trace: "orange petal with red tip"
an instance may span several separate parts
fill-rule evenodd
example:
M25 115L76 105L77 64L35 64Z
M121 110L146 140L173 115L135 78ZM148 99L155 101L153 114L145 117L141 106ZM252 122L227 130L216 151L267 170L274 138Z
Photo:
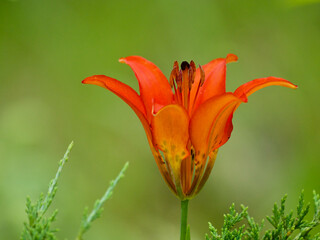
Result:
M139 95L129 86L115 79L108 77L104 75L94 75L83 80L82 83L86 84L90 84L97 85L111 91L112 92L118 96L131 107L136 114L139 118L146 132L149 141L152 140L152 137L149 125L146 119L146 114L145 107Z
M158 109L154 109L154 104L161 107L172 103L173 99L173 94L169 83L167 79L161 71L156 65L149 61L139 56L130 56L128 57L119 59L119 62L128 64L134 72L137 78L139 83L140 93L141 98L146 108L147 118L150 122L151 116L153 111L157 112L160 107Z
M237 88L235 92L234 93L237 97L241 98L245 98L247 97L256 91L260 89L268 86L277 85L295 89L297 86L286 80L281 78L273 77L268 77L264 78L261 78L253 80L244 84Z
M233 54L228 54L226 58L221 58L215 59L207 64L202 66L205 73L205 81L203 85L200 89L197 97L196 95L197 89L196 89L199 83L200 79L200 73L199 68L197 69L195 81L191 90L190 98L190 102L194 104L193 109L197 109L195 108L210 98L222 94L226 92L226 87L225 83L226 79L226 64L229 63L234 62L238 60L237 56Z
M230 135L232 130L232 125L230 125L230 115L232 115L235 107L243 101L231 93L226 93L221 95L213 97L198 107L194 113L191 119L190 124L190 138L193 145L196 151L196 155L203 154L207 155L214 149L221 145L222 141L228 138L224 135Z

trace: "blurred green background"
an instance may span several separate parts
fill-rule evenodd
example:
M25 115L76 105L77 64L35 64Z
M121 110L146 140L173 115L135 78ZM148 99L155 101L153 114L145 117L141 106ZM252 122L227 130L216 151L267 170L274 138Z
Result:
M81 80L95 74L104 74L118 79L137 89L138 85L133 73L129 67L116 61L121 57L132 55L140 55L154 62L168 76L174 61L193 60L198 64L204 64L213 59L235 52L239 57L239 62L228 65L227 90L232 91L242 84L257 77L276 76L285 78L300 86L297 91L280 87L270 87L250 96L248 104L243 104L234 115L234 130L230 141L221 148L213 171L204 189L190 204L189 218L193 239L204 239L208 220L218 227L222 224L223 216L232 202L249 205L249 212L258 220L270 213L273 203L279 200L285 193L289 194L288 204L291 208L295 206L301 189L305 189L307 198L311 199L313 189L320 191L320 156L319 69L320 5L315 1L291 0L251 1L204 1L177 1L173 0L145 1L25 0L10 1L0 0L0 7L0 220L0 239L18 239L25 219L25 196L36 199L41 192L45 192L50 179L54 176L60 159L69 143L74 139L75 145L59 182L59 188L53 207L59 209L57 225L61 230L57 235L61 238L75 239L84 206L92 206L94 200L103 194L110 180L114 178L127 160L131 163L125 177L116 188L113 198L107 202L102 218L96 221L87 235L87 239L179 239L179 202L171 193L162 179L149 149L143 129L138 119L130 108L112 93L96 86L82 85Z

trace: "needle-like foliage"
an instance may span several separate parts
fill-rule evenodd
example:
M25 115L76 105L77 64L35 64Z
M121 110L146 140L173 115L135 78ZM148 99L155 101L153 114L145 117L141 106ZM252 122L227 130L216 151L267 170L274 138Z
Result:
M24 227L20 239L23 240L57 240L55 233L59 230L54 228L50 225L55 221L58 210L54 210L53 214L49 217L44 216L51 204L56 194L57 190L57 182L63 168L68 159L68 156L73 145L73 141L69 146L64 156L59 163L59 167L54 179L53 178L50 182L48 191L46 195L41 194L38 200L34 203L32 203L30 198L27 196L26 209L28 220L29 221L24 223ZM103 205L112 195L113 191L115 187L119 181L124 175L124 173L128 166L128 161L124 166L119 174L116 179L111 182L109 187L101 199L98 199L95 204L93 209L89 215L87 209L85 210L78 235L76 239L81 240L83 239L83 234L90 228L92 223L95 219L99 218L103 210Z
M57 182L65 163L67 162L69 155L73 145L73 142L71 142L67 149L67 150L63 157L59 163L59 167L54 179L51 180L49 186L46 196L45 197L42 193L36 203L32 203L30 197L27 197L26 207L26 211L28 218L28 222L25 222L20 240L56 240L55 233L59 230L55 229L51 229L51 225L55 220L57 214L57 210L54 211L52 215L48 218L44 217L44 215L48 209L52 202L56 194L57 190Z
M123 177L124 177L124 173L128 167L129 163L127 162L122 169L116 179L110 182L110 186L109 187L101 199L96 200L92 211L88 215L88 208L86 208L83 215L81 224L79 232L77 238L77 240L82 240L83 238L83 234L88 231L91 226L92 222L101 216L103 209L102 207L106 200L108 200L112 195L113 191L119 180Z
M255 222L253 218L248 215L247 209L243 205L240 214L235 210L234 203L230 208L230 212L224 216L224 223L220 233L210 222L209 224L210 236L206 234L206 240L234 240L238 239L259 240L259 239L266 240L320 240L320 233L315 233L311 234L311 231L317 227L320 223L320 196L313 191L314 209L313 219L307 221L306 217L310 209L310 204L305 204L304 197L304 192L302 191L299 200L295 216L292 211L286 214L285 207L287 196L285 196L281 199L280 206L275 202L273 209L273 214L271 217L267 217L268 222L271 224L272 228L268 230L260 237L263 226L263 221L259 224ZM247 226L243 223L238 227L236 225L245 220L247 221Z

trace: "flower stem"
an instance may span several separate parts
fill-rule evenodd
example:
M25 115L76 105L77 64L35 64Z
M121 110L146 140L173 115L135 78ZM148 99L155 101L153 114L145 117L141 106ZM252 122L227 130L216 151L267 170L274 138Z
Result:
M186 240L187 226L188 207L188 204L189 200L185 200L181 201L181 227L180 236L180 240Z

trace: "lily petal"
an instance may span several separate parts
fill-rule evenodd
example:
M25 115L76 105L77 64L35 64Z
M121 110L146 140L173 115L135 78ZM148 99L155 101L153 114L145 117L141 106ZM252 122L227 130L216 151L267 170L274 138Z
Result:
M119 62L128 64L134 72L139 83L140 93L141 98L146 108L147 118L150 123L151 117L153 112L157 112L161 107L172 103L173 99L173 94L169 83L167 79L161 71L156 65L149 61L139 56L131 56L119 59Z
M197 89L200 79L200 71L198 67L196 74L195 81L191 90L190 101L191 103L195 102L194 103L193 109L196 109L199 105L207 100L212 97L222 94L226 92L226 87L225 83L226 79L226 64L229 63L234 62L238 60L237 56L233 54L228 54L226 58L221 58L215 59L203 66L202 67L205 73L205 80L203 86L199 90L197 99L195 99L197 94Z
M238 98L231 93L227 93L213 97L198 107L191 119L190 124L190 136L191 142L195 148L195 173L194 178L189 195L193 195L198 186L203 184L201 179L210 173L212 167L215 159L215 154L218 148L224 144L229 138L232 131L232 116L235 109L243 100Z
M166 163L168 167L172 172L175 180L176 190L181 193L180 176L180 169L182 160L186 158L189 154L189 153L186 147L189 139L189 134L188 130L189 122L189 118L187 113L185 109L179 105L173 104L165 107L160 110L152 119L152 130L153 140L155 144L156 148L162 151L165 157Z
M268 77L264 78L261 78L253 80L244 84L237 88L235 92L234 93L237 97L241 98L245 98L247 97L256 91L260 89L268 86L277 85L295 89L297 86L286 80L281 78L273 77Z
M97 85L106 89L112 92L118 96L131 107L136 114L140 120L146 132L149 141L152 140L152 137L150 128L146 118L146 114L145 107L139 95L129 86L115 79L108 77L104 75L94 75L83 80L82 83L86 84L90 84Z
M150 147L154 157L157 165L159 169L162 176L167 184L169 188L175 195L177 194L177 190L176 189L175 184L172 179L172 175L171 170L167 164L165 162L158 150L156 150L152 144L151 145L149 140Z
M230 126L230 115L232 115L234 110L237 105L244 101L231 93L226 93L221 95L213 97L198 107L198 108L194 113L191 119L190 124L190 138L192 143L195 148L196 152L196 156L199 155L207 156L209 152L217 148L226 139L226 135L230 135L232 130L232 123Z
M159 149L165 153L170 153L168 154L178 156L182 159L188 156L188 151L186 148L189 137L188 128L189 122L189 118L187 113L185 109L179 105L173 104L165 107L160 110L152 119L152 129L154 140L154 142Z
M209 157L207 165L203 173L203 175L200 180L196 189L195 190L195 195L201 191L199 190L201 190L208 179L214 165L218 151L218 149L215 150L209 154Z

